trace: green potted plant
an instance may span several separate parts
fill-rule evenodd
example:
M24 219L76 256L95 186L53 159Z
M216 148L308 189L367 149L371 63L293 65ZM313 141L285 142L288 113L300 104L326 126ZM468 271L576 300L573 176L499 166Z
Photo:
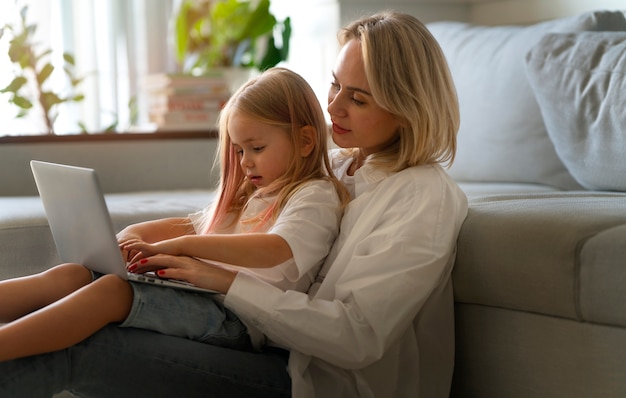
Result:
M261 71L274 66L280 62L286 60L289 52L289 44L291 33L291 22L289 17L279 22L270 11L270 0L181 0L175 19L174 45L176 57L183 73L188 74L201 74L220 68L252 68Z
M6 33L11 34L8 54L15 67L15 78L5 87L0 89L0 93L10 95L9 101L19 109L16 118L24 117L38 107L41 111L43 121L48 134L54 134L54 123L58 115L58 105L69 102L81 102L84 98L83 94L74 92L83 79L76 76L74 69L74 57L69 53L63 53L64 65L63 70L69 82L69 89L57 92L50 88L49 79L56 68L49 61L52 49L41 49L33 39L38 25L27 23L27 17L28 6L23 6L20 12L20 22L16 25L8 23L0 29L0 40Z

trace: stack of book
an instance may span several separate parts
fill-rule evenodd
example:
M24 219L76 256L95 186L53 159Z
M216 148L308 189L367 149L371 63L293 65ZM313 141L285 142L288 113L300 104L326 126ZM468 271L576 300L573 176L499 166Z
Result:
M149 113L149 122L159 131L168 131L211 130L216 128L219 114L230 95L229 84L221 74L216 73L212 75L195 76L170 74L156 74L147 76L144 82L144 87L148 95Z

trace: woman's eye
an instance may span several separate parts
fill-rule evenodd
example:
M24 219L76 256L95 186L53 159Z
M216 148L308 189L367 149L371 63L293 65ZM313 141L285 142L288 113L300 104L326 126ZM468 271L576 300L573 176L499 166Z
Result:
M353 101L354 104L361 106L359 105L363 105L366 103L364 102L359 100L353 97L353 98L350 99Z
M339 84L335 82L331 82L330 87L331 92L337 92L341 89L340 88Z
M252 151L258 152L262 151L264 148L264 146L258 146L260 147L255 147L251 148L254 150Z

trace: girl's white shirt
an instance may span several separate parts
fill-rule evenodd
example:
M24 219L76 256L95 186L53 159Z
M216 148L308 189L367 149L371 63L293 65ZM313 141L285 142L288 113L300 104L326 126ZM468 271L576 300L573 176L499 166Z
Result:
M302 185L287 202L274 222L268 222L260 227L255 223L248 223L240 221L253 219L270 206L276 197L254 198L250 200L238 222L233 223L229 229L220 229L217 233L234 234L252 232L272 233L281 236L288 244L293 254L292 258L271 268L248 268L222 263L213 263L225 268L252 275L283 290L295 290L304 292L309 289L332 246L338 233L342 212L340 200L333 184L325 180L313 180ZM204 226L203 220L213 209L211 205L205 210L189 216L198 234Z
M272 343L290 349L289 367L293 397L448 397L454 362L454 329L451 273L454 262L457 236L467 213L467 198L439 165L417 166L395 173L384 172L367 164L357 170L353 179L345 177L350 161L336 149L332 154L333 170L342 181L353 181L355 197L345 210L339 235L316 281L307 294L293 291L283 291L243 274L238 275L225 298L225 304L261 330Z

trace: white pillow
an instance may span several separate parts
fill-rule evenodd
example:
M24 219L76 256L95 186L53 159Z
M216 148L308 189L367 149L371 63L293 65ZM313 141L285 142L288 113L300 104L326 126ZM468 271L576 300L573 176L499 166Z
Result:
M626 32L586 32L575 34L550 34L543 38L527 56L527 70L529 81L534 91L546 124L548 133L560 158L577 181L586 189L626 191Z
M548 135L536 100L527 80L524 61L526 53L548 32L575 32L591 30L626 30L626 20L621 12L598 11L528 26L479 26L457 22L435 22L427 25L440 44L448 60L458 93L461 111L461 124L458 137L457 158L449 173L458 181L537 183L564 189L576 189L580 187L560 160Z

